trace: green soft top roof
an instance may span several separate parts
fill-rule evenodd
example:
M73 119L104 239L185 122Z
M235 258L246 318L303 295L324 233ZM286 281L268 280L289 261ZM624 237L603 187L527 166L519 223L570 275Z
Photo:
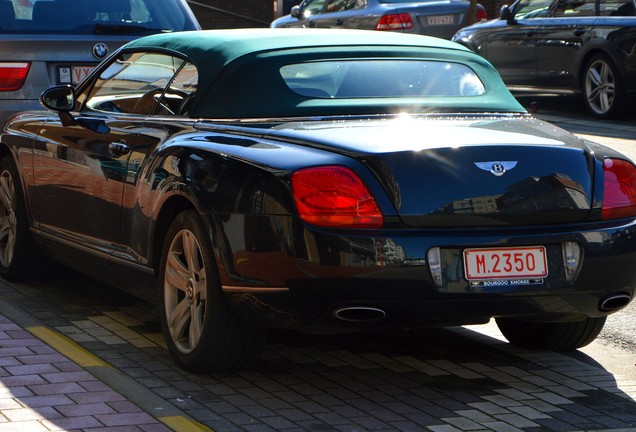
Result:
M199 70L200 87L193 101L191 114L196 116L226 118L311 115L322 115L370 112L405 104L426 106L433 110L452 110L456 112L526 112L508 91L495 70L486 60L464 47L451 41L420 35L377 31L322 29L267 29L207 30L158 34L137 39L124 46L124 50L150 50L163 49L179 53L189 58ZM301 61L317 58L318 53L333 51L337 47L349 53L390 52L415 53L419 56L458 61L470 65L479 75L488 89L486 95L469 98L441 98L416 101L404 98L385 98L374 103L367 99L322 99L300 96L284 86L272 53L288 53ZM248 97L251 103L244 103Z
M198 63L208 66L218 65L219 69L231 61L249 53L282 49L339 45L362 46L401 46L434 47L468 51L463 46L446 40L411 34L357 30L315 29L234 29L230 30L212 30L166 33L153 35L137 39L127 44L125 48L154 48L158 47L173 50L184 54Z

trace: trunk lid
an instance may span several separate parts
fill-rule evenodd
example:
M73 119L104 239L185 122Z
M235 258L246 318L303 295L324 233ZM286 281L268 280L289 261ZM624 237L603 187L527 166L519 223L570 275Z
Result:
M110 35L3 35L3 44L11 48L4 53L3 61L16 62L31 62L31 67L26 82L20 90L13 93L0 93L0 97L10 99L37 99L42 91L50 86L64 84L76 84L82 79L108 54L134 38L130 36Z
M307 123L273 132L290 138L311 140L317 145L355 157L373 171L394 204L400 218L405 224L415 227L440 226L456 226L527 225L580 222L586 218L592 206L593 168L591 153L581 140L561 129L528 116L511 118L441 119L415 119L409 118L360 122Z

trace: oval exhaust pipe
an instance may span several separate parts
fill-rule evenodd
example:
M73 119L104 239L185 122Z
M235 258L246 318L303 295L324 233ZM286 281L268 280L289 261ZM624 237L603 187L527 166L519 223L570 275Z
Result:
M386 313L380 309L372 307L364 307L358 306L356 307L345 307L334 310L333 315L340 320L350 322L371 322L381 320L386 317Z
M610 312L615 311L622 308L628 304L631 300L631 296L625 293L617 293L606 296L602 299L599 304L599 310L606 312Z

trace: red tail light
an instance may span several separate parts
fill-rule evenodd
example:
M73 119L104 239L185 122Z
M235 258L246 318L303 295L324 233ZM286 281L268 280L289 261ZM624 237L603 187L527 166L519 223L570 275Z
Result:
M376 25L374 30L388 31L405 30L413 28L413 21L408 13L404 13L400 14L391 14L382 16Z
M604 162L604 194L602 210L602 219L616 219L636 216L636 167L629 162L623 160L606 158Z
M475 12L475 17L474 21L469 15L467 18L467 24L470 25L476 23L477 23L483 20L487 20L487 13L485 9L483 7L477 6L477 8Z
M0 91L17 91L22 87L26 79L31 64L26 62L20 63L16 63L0 62Z
M297 209L302 220L310 224L331 227L378 228L382 226L383 217L375 200L360 178L350 169L340 166L324 166L299 170L292 175L292 190Z

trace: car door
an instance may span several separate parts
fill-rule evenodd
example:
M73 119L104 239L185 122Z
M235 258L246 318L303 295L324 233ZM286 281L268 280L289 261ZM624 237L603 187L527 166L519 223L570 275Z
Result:
M152 67L153 58L161 54L121 54L96 76L90 84L83 85L77 96L78 111L72 113L72 119L53 118L45 124L35 145L33 198L40 229L47 239L50 247L55 247L59 252L92 258L91 262L104 263L120 241L123 193L125 184L130 181L129 158L139 139L139 133L146 117L155 111L158 98L175 72L169 68Z
M157 196L162 193L159 186L166 179L179 174L179 162L177 157L170 156L148 167L150 158L154 151L168 140L185 131L192 130L193 121L189 116L190 103L196 95L199 77L197 67L183 58L174 57L169 60L175 71L160 99L157 107L151 115L147 116L139 138L131 149L126 180L123 191L123 220L120 247L115 254L117 258L143 266L151 260L149 254L152 246L151 229L157 209L152 206L162 200Z
M532 85L535 81L537 76L536 55L536 39L537 33L550 8L551 0L521 0L513 6L513 16L508 19L507 25L493 27L488 36L485 55L492 64L497 68L505 83L509 86L519 86Z
M543 20L537 34L536 50L537 62L537 85L541 87L560 89L575 88L579 71L579 59L583 44L589 39L592 28L597 18L598 0L557 0L549 17Z

